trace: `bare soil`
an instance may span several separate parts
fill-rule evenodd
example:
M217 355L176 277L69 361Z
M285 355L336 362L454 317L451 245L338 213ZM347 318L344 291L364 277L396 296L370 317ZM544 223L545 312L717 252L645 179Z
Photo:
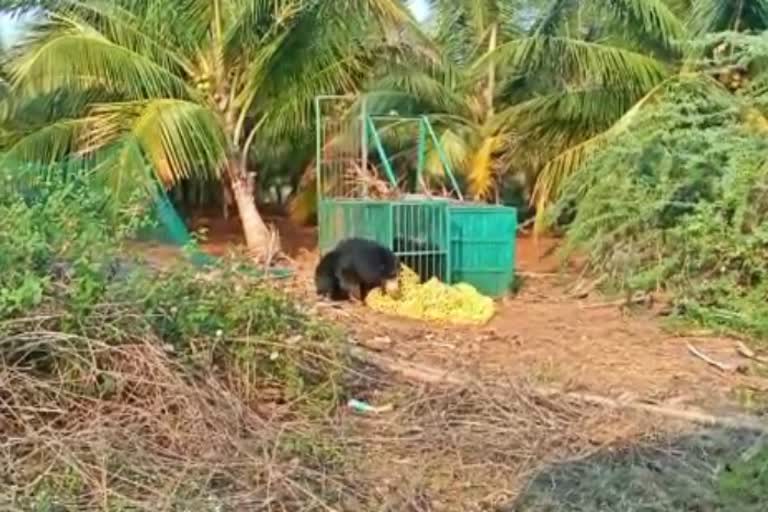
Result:
M556 250L559 240L521 237L517 240L516 272L524 278L519 293L499 300L495 317L483 328L460 328L389 317L356 304L330 305L316 300L312 276L318 259L315 229L297 226L277 215L267 219L279 229L283 249L295 263L297 275L284 285L318 313L344 327L353 343L389 359L474 379L468 385L434 386L423 383L403 387L397 377L376 371L358 373L361 382L354 387L355 397L377 406L392 404L394 408L383 414L356 414L348 409L340 410L335 437L360 455L351 459L354 487L346 490L342 510L423 511L645 510L647 501L665 494L670 502L687 494L704 496L715 462L714 456L691 462L691 457L716 451L711 440L687 422L568 400L564 395L544 397L537 390L543 387L610 398L655 403L671 409L691 405L724 415L732 410L734 389L767 389L766 380L733 371L722 371L690 353L689 345L722 364L738 365L746 362L736 351L737 340L701 332L681 334L665 328L656 311L641 306L628 311L597 292L575 295L574 284L583 284L578 259L561 266ZM208 227L208 238L202 249L219 256L243 243L236 220L196 219L191 225ZM179 251L158 245L141 249L158 264L172 264ZM702 436L701 445L684 452L673 443L691 436ZM662 510L711 510L689 499L682 505ZM524 508L514 507L515 501L537 489L536 500ZM653 461L640 460L633 450L640 445L649 445ZM703 468L693 487L694 476L678 470L676 464ZM728 437L726 445L735 453L745 448ZM628 470L611 459L626 455ZM670 459L659 473L656 457ZM654 496L646 496L635 489L647 485ZM667 484L677 475L682 482L679 486Z
M718 406L731 403L733 389L768 389L767 381L732 371L721 371L690 352L690 345L718 362L736 367L748 362L736 352L737 340L704 332L679 333L664 328L656 312L642 306L629 310L593 291L586 297L578 298L572 293L582 262L573 259L562 266L556 250L559 240L521 236L516 244L516 270L524 279L521 290L515 295L499 300L497 313L488 325L481 328L462 328L388 317L355 304L345 304L340 307L317 303L318 311L344 325L356 341L401 359L444 369L466 372L486 378L525 379L569 390L656 402ZM278 228L283 249L296 263L297 273L290 288L309 302L316 302L313 290L312 275L317 259L315 228L297 226L278 214L266 219ZM192 228L207 227L207 241L201 245L208 253L220 255L243 243L237 219L194 218ZM148 253L161 260L172 256L173 249L154 247Z

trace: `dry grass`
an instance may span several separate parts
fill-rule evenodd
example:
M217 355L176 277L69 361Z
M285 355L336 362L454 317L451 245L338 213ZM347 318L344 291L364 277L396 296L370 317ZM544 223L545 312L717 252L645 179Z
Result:
M247 400L227 376L212 367L189 366L151 339L112 346L96 340L40 330L7 336L0 341L6 357L0 373L0 450L3 470L0 502L24 510L45 510L46 496L70 510L389 510L393 511L472 510L471 504L501 502L516 494L526 478L546 460L587 455L604 443L634 433L633 429L610 428L611 433L595 436L612 416L535 397L526 388L513 385L460 389L421 390L399 387L352 369L357 396L383 390L399 407L387 416L351 416L338 410L324 417L283 401L266 386L260 400Z
M392 414L360 420L344 437L357 440L358 457L367 459L366 470L379 484L381 499L392 510L424 511L437 510L455 511L496 510L517 498L531 476L548 463L558 460L577 460L587 457L612 444L624 442L644 432L643 421L631 420L618 413L551 400L538 395L527 385L510 382L494 382L462 387L411 389L404 394L386 397L402 405Z
M312 440L322 439L324 423L295 402L287 402L275 382L253 382L254 387L246 391L235 376L212 365L184 362L155 339L122 339L117 347L98 340L38 329L33 330L15 327L0 339L0 457L0 481L0 504L27 510L45 510L46 496L71 510L172 510L180 507L195 510L328 510L324 504L340 494L347 484L326 471L335 454ZM124 337L116 325L109 325L114 340ZM259 393L258 402L250 399Z
M4 359L0 368L0 509L21 510L196 510L402 512L508 510L525 493L527 484L549 465L567 462L574 467L656 432L656 418L629 417L621 413L541 396L523 382L477 382L469 386L435 387L405 386L374 367L347 368L346 392L375 404L394 403L392 413L357 415L340 408L313 413L305 405L314 401L308 395L287 402L276 382L253 382L250 390L234 383L233 376L208 363L183 361L152 338L124 340L118 345L41 329L16 328L0 339ZM607 494L621 492L626 482L614 481L600 492ZM51 501L66 508L45 508ZM122 337L113 324L114 338Z

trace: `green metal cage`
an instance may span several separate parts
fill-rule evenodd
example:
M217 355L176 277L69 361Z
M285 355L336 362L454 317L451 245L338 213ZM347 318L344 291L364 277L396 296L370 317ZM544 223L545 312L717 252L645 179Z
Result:
M427 117L405 118L387 116L387 120L397 123L415 123L418 127L418 154L414 183L426 193L423 177L427 141L436 149L452 191L453 198L432 197L427 194L414 195L393 199L373 199L369 187L360 177L372 171L373 166L369 159L369 152L372 148L378 157L382 173L393 190L401 188L375 122L383 118L367 115L364 102L355 108L353 97L325 96L316 99L318 228L320 252L324 254L344 238L359 237L374 240L392 249L404 263L421 274L423 279L434 276L447 283L467 282L486 295L496 297L506 294L514 279L515 238L517 227L517 213L515 208L465 201L437 136Z

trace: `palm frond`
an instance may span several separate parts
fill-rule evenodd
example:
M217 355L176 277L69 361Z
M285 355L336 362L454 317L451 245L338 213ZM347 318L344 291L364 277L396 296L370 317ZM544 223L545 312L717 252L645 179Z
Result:
M148 161L140 143L132 134L127 134L114 144L104 149L104 155L95 169L96 175L111 193L114 201L119 203L134 196L138 192L142 192L149 196L156 194L157 175Z
M742 0L725 2L720 0L696 0L693 4L689 25L694 33L699 35L710 32L717 32L730 30L741 31L762 31L768 29L768 0Z
M87 116L87 108L91 103L101 101L108 101L114 97L101 88L76 90L69 88L61 88L48 93L27 97L9 92L0 103L0 121L5 129L23 136L58 120L80 118Z
M465 65L472 61L475 53L478 49L478 36L472 23L470 14L467 10L467 2L458 2L451 0L436 0L431 3L436 23L436 31L435 38L442 48L444 53L449 60L459 65Z
M691 11L692 5L696 0L666 0L666 4L669 8L679 19L684 20L687 18Z
M684 25L671 8L662 0L601 0L608 12L620 20L626 29L643 35L659 43L664 47L670 49L677 49L685 36L685 29Z
M176 27L182 26L185 30L189 30L189 20L184 18L183 23L166 23L163 14L170 6L178 9L179 5L195 0L176 0L174 5L169 5L167 0L151 0L147 2L104 0L90 0L86 2L78 0L62 0L56 4L54 19L69 21L94 30L113 43L121 47L129 49L145 57L167 69L189 71L190 64L179 50ZM181 10L182 17L187 10Z
M546 164L541 170L535 184L532 196L532 201L536 206L536 214L535 229L538 234L545 228L544 221L548 206L557 196L564 180L578 170L587 157L591 155L617 136L627 130L646 107L657 100L659 96L663 94L667 86L680 80L684 80L708 89L719 88L717 84L703 75L694 74L690 75L676 75L657 85L642 98L608 129L564 151Z
M4 134L3 146L6 148L3 157L15 161L24 161L52 163L63 160L78 149L80 138L92 120L88 118L71 119L66 118L52 122L29 133L22 134L12 131Z
M662 62L637 52L615 47L573 39L558 37L535 36L520 39L499 46L497 50L487 57L497 59L519 73L535 74L544 70L555 73L575 83L600 85L621 88L634 93L644 93L660 82L669 72L668 67ZM485 59L481 59L474 67L476 73L482 72Z
M9 71L15 92L27 95L33 95L52 91L62 88L84 89L100 86L110 91L120 92L131 98L164 97L188 97L190 92L183 80L166 69L144 56L112 42L94 30L74 24L70 19L37 33L36 39L26 43L26 51L12 60L9 65Z
M453 129L448 128L443 130L440 136L440 144L448 162L454 172L463 170L469 159L471 150L465 135Z
M501 21L499 17L499 4L502 3L495 0L469 0L464 2L466 5L466 11L469 17L470 23L473 27L476 35L482 35L492 24L497 24Z
M325 3L318 3L304 9L287 30L275 33L268 47L264 46L259 50L262 56L251 65L248 83L243 93L247 100L245 104L253 106L255 112L270 113L262 129L272 137L280 133L288 135L298 130L307 128L311 119L313 98L321 94L354 92L368 71L366 42L376 36L372 22L363 15L341 16L333 10L339 7ZM318 24L316 19L324 19L324 23Z
M92 112L92 132L102 135L102 140L90 140L91 147L105 146L122 135L129 136L137 143L162 183L169 185L193 175L203 175L219 171L226 158L228 147L226 137L216 116L208 109L196 103L173 99L156 99L139 102L111 103L94 106ZM125 168L117 167L114 173L129 172Z
M224 50L227 61L232 62L245 57L251 60L251 54L255 48L257 54L264 55L263 46L275 45L274 41L283 38L302 11L306 3L301 0L285 0L276 2L272 0L248 0L243 2L235 2L236 11L224 35Z
M608 128L620 118L639 100L640 96L627 94L627 91L600 87L585 88L561 91L536 97L513 105L495 115L493 121L495 132L513 130L525 134L527 138L537 140L541 146L554 145L558 139L572 140L578 137L585 138Z
M450 80L427 71L422 71L423 67L416 68L410 64L402 64L396 63L386 67L381 76L368 85L367 89L374 92L368 95L378 103L388 103L391 99L396 98L400 101L407 99L411 100L420 107L422 112L450 112L459 113L464 110L464 102L462 97L454 91L454 85Z
M553 0L550 5L542 14L537 17L529 31L531 35L546 36L555 36L557 32L567 16L571 13L572 9L575 5L571 0Z
M494 183L493 154L499 144L498 137L492 136L488 136L482 141L477 149L472 156L467 173L470 193L478 200L483 200L488 198L493 188Z

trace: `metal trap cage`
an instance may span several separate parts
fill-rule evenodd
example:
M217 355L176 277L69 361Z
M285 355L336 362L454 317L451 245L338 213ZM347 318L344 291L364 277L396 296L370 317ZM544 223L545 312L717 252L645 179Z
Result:
M365 101L356 104L354 98L345 96L320 96L315 103L317 146L316 167L319 243L321 253L327 253L343 238L358 237L374 240L392 249L402 262L419 274L424 282L433 276L447 283L467 282L486 295L502 296L512 285L517 214L514 208L465 201L439 140L427 117L372 116L367 113ZM395 172L395 158L390 157L385 149L384 130L377 125L383 120L387 126L409 127L417 140L417 162L406 162ZM432 195L425 183L424 170L428 143L437 152L450 188L445 197ZM405 193L407 187L422 193Z

